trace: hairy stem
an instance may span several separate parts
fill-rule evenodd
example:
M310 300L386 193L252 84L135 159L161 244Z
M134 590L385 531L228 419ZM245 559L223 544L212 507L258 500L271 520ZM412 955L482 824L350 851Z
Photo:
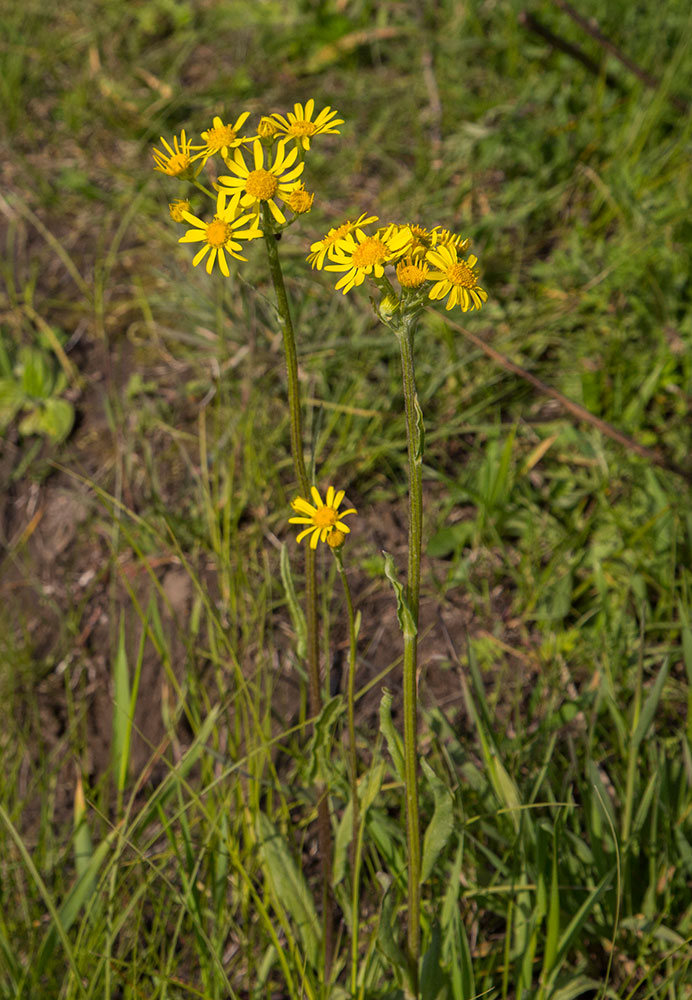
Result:
M421 860L418 790L417 741L417 629L418 623L423 502L422 485L423 421L416 390L413 354L413 335L414 319L404 320L398 334L401 355L402 379L405 402L408 455L409 495L408 560L406 599L415 628L404 632L403 697L404 727L404 759L408 860L408 906L407 951L413 994L418 997L418 970L420 954L420 882Z
M301 495L307 499L310 495L310 486L303 452L302 421L295 336L271 215L267 203L262 203L262 225L270 272L275 292L278 316L282 334L285 355L290 421L291 448L296 478ZM332 860L332 844L328 797L326 790L318 789L317 820L319 849L321 862L325 976L330 977L334 945L334 905L331 886ZM319 641L317 623L317 599L315 551L306 545L305 552L307 655L311 716L317 717L322 707L319 667Z

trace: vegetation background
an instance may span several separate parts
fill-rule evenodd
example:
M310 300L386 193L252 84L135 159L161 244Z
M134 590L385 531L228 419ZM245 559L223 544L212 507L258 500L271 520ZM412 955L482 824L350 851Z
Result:
M0 997L345 997L340 965L331 991L319 977L319 934L314 922L314 772L329 782L337 834L347 799L339 722L306 748L306 705L281 544L296 552L286 519L293 490L280 342L260 252L230 281L194 268L165 207L181 190L152 168L150 147L184 128L196 138L212 117L286 110L310 97L341 112L343 135L316 142L305 173L316 207L281 243L293 304L318 481L344 487L358 511L346 556L361 622L359 721L366 798L360 996L400 996L398 923L405 842L391 728L378 714L384 685L391 689L396 723L399 652L393 595L383 575L383 548L400 560L405 546L405 440L395 344L378 328L365 295L342 296L303 262L310 243L348 215L447 226L472 238L491 300L480 314L426 314L416 343L419 387L427 431L420 699L425 825L435 813L446 829L424 887L424 997L692 998L692 657L691 591L692 207L692 12L685 0L584 0L580 25L559 0L272 2L268 0L66 0L58 6L0 0L1 269L0 304L0 567ZM654 459L576 415L483 351L485 343L655 454ZM336 692L346 635L339 591L326 558L323 606L333 610L327 683ZM348 883L346 848L337 835L337 888ZM629 64L594 36L594 22Z

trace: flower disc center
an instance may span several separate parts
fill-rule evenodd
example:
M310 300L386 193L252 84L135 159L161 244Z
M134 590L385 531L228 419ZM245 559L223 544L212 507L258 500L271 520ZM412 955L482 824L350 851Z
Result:
M320 528L332 527L336 523L338 515L336 511L332 508L325 506L316 510L313 516L314 525Z
M208 225L206 235L206 240L209 245L216 248L223 247L230 237L230 228L228 224L219 219L216 219Z
M359 245L352 255L352 261L354 266L358 268L363 268L372 266L385 260L389 255L389 251L386 245L379 239L375 237L368 237Z
M190 158L187 154L179 153L174 155L170 158L166 167L166 172L171 176L177 176L185 172L190 164Z
M462 287L471 288L475 286L476 280L473 270L464 261L458 261L447 269L447 279L454 285Z
M291 124L288 130L290 134L297 136L302 136L306 135L310 136L315 133L315 125L312 121L299 120Z
M259 200L269 200L275 195L278 188L278 181L271 172L264 169L258 169L249 173L245 186L245 191L253 197Z

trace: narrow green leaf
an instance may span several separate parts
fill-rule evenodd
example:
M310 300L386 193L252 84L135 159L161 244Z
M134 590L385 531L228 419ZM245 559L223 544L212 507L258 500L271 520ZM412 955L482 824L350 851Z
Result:
M633 747L638 747L651 726L662 692L664 685L668 675L671 659L667 658L662 665L660 670L643 706L640 717L632 738Z
M394 895L389 877L380 873L377 877L385 889L382 901L380 916L377 929L377 945L397 974L398 982L409 981L408 963L404 952L394 937L393 928L400 926L394 910Z
M437 776L425 759L420 760L422 772L434 796L434 809L433 814L424 836L421 869L421 884L425 882L432 872L435 863L440 853L450 840L454 828L453 811L453 798L448 788Z
M552 974L548 982L549 987L553 987L557 974L572 943L583 925L609 887L616 873L616 869L614 865L603 877L598 884L584 901L575 914L560 938L555 955Z
M289 612L296 637L296 655L302 659L306 656L307 642L307 630L305 616L297 598L290 565L290 561L286 544L281 545L280 558L280 571Z
M73 814L74 818L74 824L73 842L75 858L75 866L78 877L82 876L88 868L93 854L93 843L86 815L86 808L81 775L78 775L77 782L75 789Z
M541 981L545 981L554 968L559 939L560 913L560 905L557 862L558 856L558 843L560 831L559 817L554 826L553 835L550 897L547 924L546 942L542 970Z
M384 688L380 706L380 730L384 737L399 780L404 784L404 766L403 747L400 735L395 729L391 715L392 693Z
M112 667L114 697L112 731L112 748L114 769L118 791L121 792L125 785L129 762L130 744L129 737L131 730L131 696L129 670L126 647L124 614L121 614L119 626L118 643Z

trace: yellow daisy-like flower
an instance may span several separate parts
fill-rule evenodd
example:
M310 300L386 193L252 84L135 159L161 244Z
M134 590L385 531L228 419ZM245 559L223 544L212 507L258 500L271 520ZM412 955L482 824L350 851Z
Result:
M384 265L393 261L401 256L410 240L410 234L407 227L391 227L392 231L379 231L375 236L369 236L360 228L356 229L355 234L349 233L335 249L331 259L333 263L325 265L325 270L346 272L335 286L337 290L341 289L345 295L352 287L362 284L366 276L372 276L377 279L384 275Z
M441 299L449 295L445 310L450 310L454 305L459 304L463 312L475 308L480 308L487 299L487 294L478 284L477 257L472 254L465 260L459 260L455 244L446 244L435 248L427 253L426 258L433 268L439 268L429 272L428 278L435 283L428 294L431 300Z
M396 275L401 287L407 289L417 289L428 279L429 269L424 261L420 261L415 259L410 255L398 263L396 269Z
M323 502L318 490L314 485L311 489L314 505L301 497L295 498L290 505L300 516L289 517L289 523L307 525L297 536L298 542L310 534L310 547L316 549L319 541L326 542L333 547L338 547L343 540L344 535L350 533L350 528L342 519L348 515L357 513L354 507L339 512L339 507L345 495L345 490L335 491L333 486L329 486L326 493L325 502ZM332 533L336 537L330 541Z
M183 212L183 218L195 228L189 229L178 241L182 243L204 243L193 259L193 266L197 266L207 254L206 270L210 275L216 260L223 275L227 277L230 275L226 254L243 262L247 259L239 253L243 248L239 240L243 239L247 240L259 237L263 234L256 226L256 217L248 214L236 216L233 205L224 207L224 196L220 193L217 199L217 211L212 222L207 223L188 212ZM246 224L250 224L248 228L242 229Z
M274 161L269 167L265 167L265 151L260 140L256 139L253 144L254 170L248 169L240 149L235 149L233 159L226 160L226 165L236 175L219 177L220 192L225 198L230 197L232 205L239 205L257 215L263 202L267 203L272 214L278 223L286 223L286 218L274 199L278 198L287 201L289 195L299 187L298 179L304 168L304 163L293 166L298 154L297 149L293 149L286 155L284 142L279 142L276 148Z
M171 217L175 222L180 223L184 221L184 213L191 211L191 205L189 201L185 199L186 200L176 200L170 203L169 204L169 212Z
M314 193L306 192L303 182L287 197L286 202L288 206L296 215L300 214L304 214L310 211L314 200Z
M464 238L452 232L448 229L443 229L436 227L432 230L433 243L433 247L446 246L455 246L457 250L463 252L468 249L470 242L468 238Z
M225 124L219 116L214 116L212 127L200 134L205 144L200 155L205 161L218 152L224 158L229 155L229 150L239 147L243 142L247 141L247 137L243 137L238 134L244 123L249 116L249 112L243 112L237 119L234 125Z
M257 131L260 139L271 139L280 130L277 124L270 116L263 116L259 123Z
M191 155L192 151L197 151L200 147L192 145L191 140L186 138L185 130L181 130L180 140L176 135L173 141L173 148L162 136L160 140L167 152L162 152L154 147L152 152L155 163L155 170L171 176L180 177L190 173L192 161L198 157Z
M294 112L288 112L286 117L276 113L271 116L277 123L278 131L295 140L297 146L301 146L306 151L310 149L310 138L315 135L323 133L330 133L339 134L339 130L334 126L343 124L345 120L337 119L338 112L334 111L328 106L319 113L313 122L312 117L315 105L314 99L309 99L304 107L297 102L294 106Z
M306 259L310 264L312 268L322 269L327 257L331 260L336 249L345 241L345 237L354 230L378 220L377 216L367 216L364 212L356 222L346 221L339 226L331 229L321 240L311 244L311 252Z

